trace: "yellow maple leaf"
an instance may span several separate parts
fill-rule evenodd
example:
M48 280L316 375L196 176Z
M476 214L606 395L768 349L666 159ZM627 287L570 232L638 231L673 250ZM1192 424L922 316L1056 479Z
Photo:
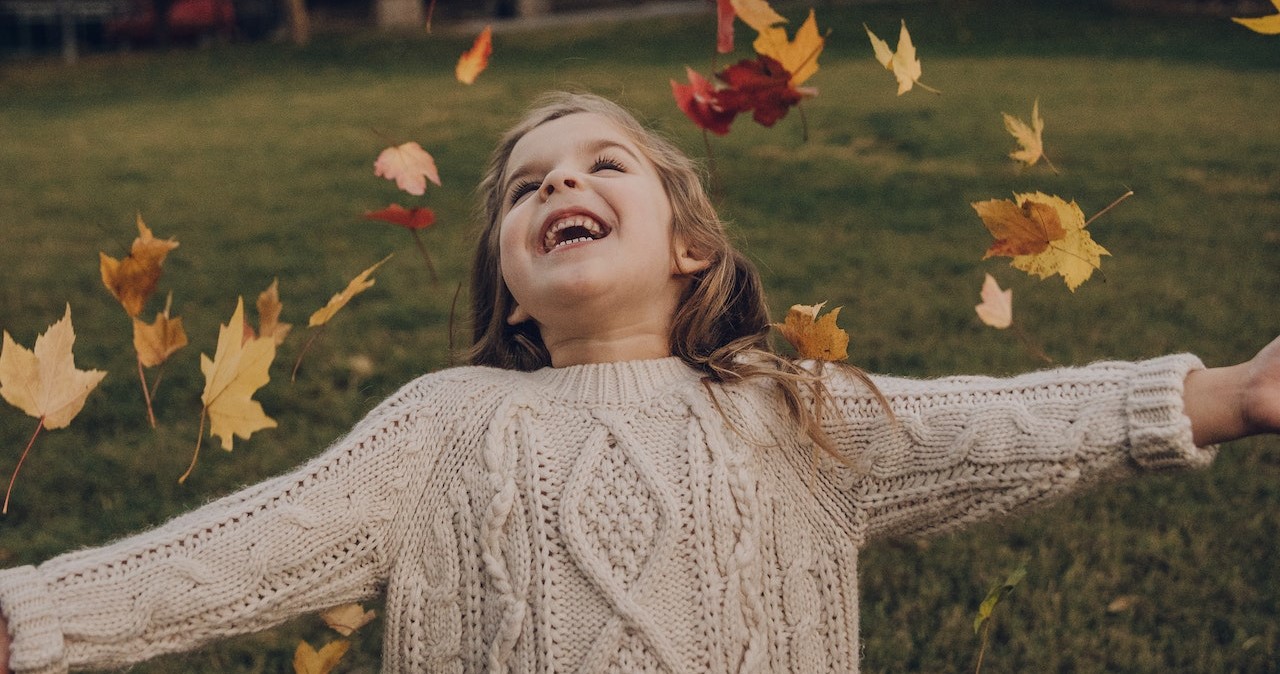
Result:
M1270 0L1278 12L1275 14L1254 18L1232 18L1233 21L1261 34L1276 35L1280 35L1280 0Z
M1012 289L1002 290L994 278L990 274L986 274L980 294L982 302L975 306L975 310L981 321L988 326L998 329L1008 328L1012 323L1012 309L1013 293Z
M355 296L375 285L375 281L369 276L392 257L389 255L363 271L349 282L346 288L340 292L332 296L326 305L312 314L309 319L308 327L315 327L326 324L333 316Z
M864 22L864 27L872 45L877 61L894 75L898 82L898 96L912 89L913 85L917 85L926 90L936 94L941 92L919 81L922 74L922 64L916 57L916 50L903 20L901 26L899 39L896 51L890 50L887 42L877 37Z
M350 642L343 640L337 640L327 644L318 652L305 641L300 642L295 652L293 663L295 674L329 674L350 647Z
M731 4L737 17L749 26L758 32L762 32L784 22L788 21L775 11L766 0L731 0Z
M1002 113L1006 130L1014 137L1021 147L1008 154L1013 160L1023 162L1029 167L1037 163L1040 159L1044 159L1047 165L1057 174L1057 170L1043 152L1043 142L1042 137L1044 126L1044 119L1039 115L1038 98L1034 101L1030 125L1015 117L1006 113Z
M16 343L6 330L3 334L3 346L0 350L0 396L30 416L40 419L43 427L51 430L66 427L83 407L88 395L105 376L106 372L95 370L82 371L75 368L72 350L75 339L69 303L62 318L36 338L34 350L29 350Z
M1013 267L1043 279L1056 274L1061 276L1072 293L1100 267L1101 255L1111 255L1105 248L1093 241L1090 234L1086 229L1086 218L1075 201L1067 202L1059 197L1037 192L1025 194L1015 194L1015 200L1020 204L1030 201L1051 206L1057 214L1066 234L1059 240L1053 241L1044 251L1034 254L1013 256L1011 263Z
M376 612L372 610L367 611L358 603L349 603L333 607L321 613L321 617L325 621L326 625L344 636L349 636L371 621L376 617Z
M188 341L181 318L170 318L170 312L172 295L170 294L163 311L158 313L154 322L149 324L137 318L133 318L133 341L139 363L144 367L154 367L164 362L174 353L187 345Z
M273 339L276 346L280 346L291 330L292 324L279 322L279 317L282 310L282 304L279 298L278 287L278 279L274 279L272 284L258 296L256 303L259 322L258 337Z
M821 318L816 317L825 305L824 301L816 305L793 305L788 312L782 324L774 324L802 358L826 361L837 361L847 359L848 333L837 326L836 321L841 308L837 307Z
M162 265L167 253L179 245L177 241L172 239L163 240L155 239L152 232L138 213L137 218L138 237L133 242L130 254L120 261L100 252L100 272L104 285L121 304L129 316L135 317L140 314L145 303L154 292L158 284Z
M796 33L794 40L788 40L785 28L779 27L766 27L762 30L757 28L759 33L752 46L757 53L774 59L786 69L791 75L789 82L792 87L799 86L817 72L819 67L817 61L826 41L818 32L814 11L810 10L809 16Z

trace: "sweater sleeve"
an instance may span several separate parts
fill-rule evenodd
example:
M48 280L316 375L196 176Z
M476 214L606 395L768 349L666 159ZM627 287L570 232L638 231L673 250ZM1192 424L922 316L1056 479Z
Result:
M1135 363L1105 362L1077 368L1056 369L1009 378L958 377L935 380L873 378L893 408L897 420L890 420L876 400L856 378L835 374L828 379L836 410L824 416L824 427L848 462L826 462L865 523L868 539L888 535L928 535L996 516L1064 494L1083 485L1144 469L1205 466L1212 461L1217 448L1197 448L1192 441L1190 422L1183 411L1182 390L1187 372L1204 366L1194 355L1176 355Z
M265 629L294 616L371 596L381 589L392 554L391 521L401 487L421 462L430 441L422 402L424 386L410 384L379 406L342 439L301 468L213 502L150 531L105 546L61 555L35 567L29 566L0 571L0 608L8 619L11 641L10 667L16 672L63 673L69 669L119 667L165 653L188 650L222 637Z

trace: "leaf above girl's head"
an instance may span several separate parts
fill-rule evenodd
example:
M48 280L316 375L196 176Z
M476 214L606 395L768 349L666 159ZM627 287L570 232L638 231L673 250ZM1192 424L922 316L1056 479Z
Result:
M1012 289L1002 290L994 278L990 274L986 274L980 295L982 299L981 303L975 306L976 313L984 324L997 329L1004 329L1012 326L1012 305L1013 293Z
M52 430L64 427L81 411L89 394L105 376L106 372L95 370L82 371L75 368L72 350L75 340L69 303L63 317L37 337L33 350L29 350L16 343L7 331L3 331L3 345L0 349L0 397L29 415L42 420L42 427Z
M486 25L482 31L476 38L471 48L461 55L455 69L456 80L464 84L472 84L481 72L486 69L492 52L492 35L491 26Z
M440 187L441 183L434 158L415 142L408 142L398 146L385 148L379 155L374 166L376 176L395 181L399 189L416 196L424 195L427 180Z
M161 267L168 252L180 245L175 239L157 240L138 213L137 218L138 237L134 240L129 255L119 261L100 251L100 273L105 287L121 304L129 316L135 317L140 314L145 303L155 291L161 274Z
M735 9L731 0L716 0L717 10L717 53L723 54L732 52L734 48L734 27Z
M720 102L718 92L707 79L686 66L687 76L690 83L686 85L671 80L672 92L678 106L684 114L700 128L719 135L726 135L738 111L725 109Z
M803 83L818 71L818 58L823 49L825 41L818 31L814 11L810 10L809 16L797 31L794 40L788 40L786 30L781 27L768 27L760 31L752 46L758 54L776 60L789 74L789 84L794 87Z
M1270 0L1278 12L1275 14L1254 18L1240 18L1232 17L1233 21L1261 34L1276 35L1280 35L1280 0Z
M794 78L777 60L765 55L760 55L754 60L743 60L716 75L728 85L716 92L716 102L726 111L738 112L753 111L753 120L766 127L770 127L785 116L790 108L798 104L805 98L817 94L816 90L809 88L797 88L792 85Z
M364 216L367 219L379 220L400 226L410 230L426 229L435 223L435 214L432 209L424 207L418 207L407 209L397 204L392 204L382 210L366 212Z
M914 84L937 95L939 91L920 82L922 71L921 63L916 57L916 50L903 20L901 27L897 51L891 51L887 42L877 37L864 22L864 27L873 47L877 61L887 69L893 73L898 82L898 96L911 90Z
M733 12L745 23L758 32L762 32L779 24L788 22L787 20L775 11L766 0L730 0Z
M819 319L817 315L825 304L825 302L815 305L793 305L788 312L783 324L773 324L796 350L801 358L829 361L847 360L848 333L837 326L836 321L841 308L837 307Z

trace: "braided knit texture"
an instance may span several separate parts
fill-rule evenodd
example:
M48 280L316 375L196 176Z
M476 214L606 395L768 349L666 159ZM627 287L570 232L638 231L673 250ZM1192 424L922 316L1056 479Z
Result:
M0 608L9 619L14 671L40 673L119 667L167 652L189 650L221 637L260 630L301 614L386 593L384 672L855 672L859 666L857 550L876 536L936 533L1036 504L1096 481L1149 468L1207 465L1214 450L1194 448L1181 400L1183 379L1200 361L1185 354L1136 363L1101 363L1007 378L875 379L896 412L892 422L862 384L833 369L828 378L834 401L823 422L847 461L816 454L788 421L779 394L765 380L706 388L678 358L578 366L527 373L461 367L420 377L377 407L347 435L296 471L222 498L141 535L0 573Z

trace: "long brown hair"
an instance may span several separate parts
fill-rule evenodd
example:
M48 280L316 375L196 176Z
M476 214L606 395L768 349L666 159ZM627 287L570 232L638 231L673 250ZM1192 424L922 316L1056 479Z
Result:
M587 113L603 116L627 134L653 164L672 206L672 236L711 262L706 269L696 273L672 320L670 352L706 375L704 381L726 383L753 377L766 377L776 381L790 415L802 432L828 453L839 456L819 424L829 396L821 374L775 352L769 340L771 323L761 279L753 263L734 247L701 182L697 165L666 138L644 127L626 109L602 97L589 94L556 92L544 96L503 136L492 156L479 187L485 224L473 260L471 285L473 345L466 355L470 364L529 371L551 365L551 359L533 320L510 326L505 320L514 307L514 299L501 276L499 233L508 160L519 140L540 125L572 114ZM845 368L855 375L889 408L876 388L864 372L848 364ZM803 402L802 386L811 390L813 404Z

